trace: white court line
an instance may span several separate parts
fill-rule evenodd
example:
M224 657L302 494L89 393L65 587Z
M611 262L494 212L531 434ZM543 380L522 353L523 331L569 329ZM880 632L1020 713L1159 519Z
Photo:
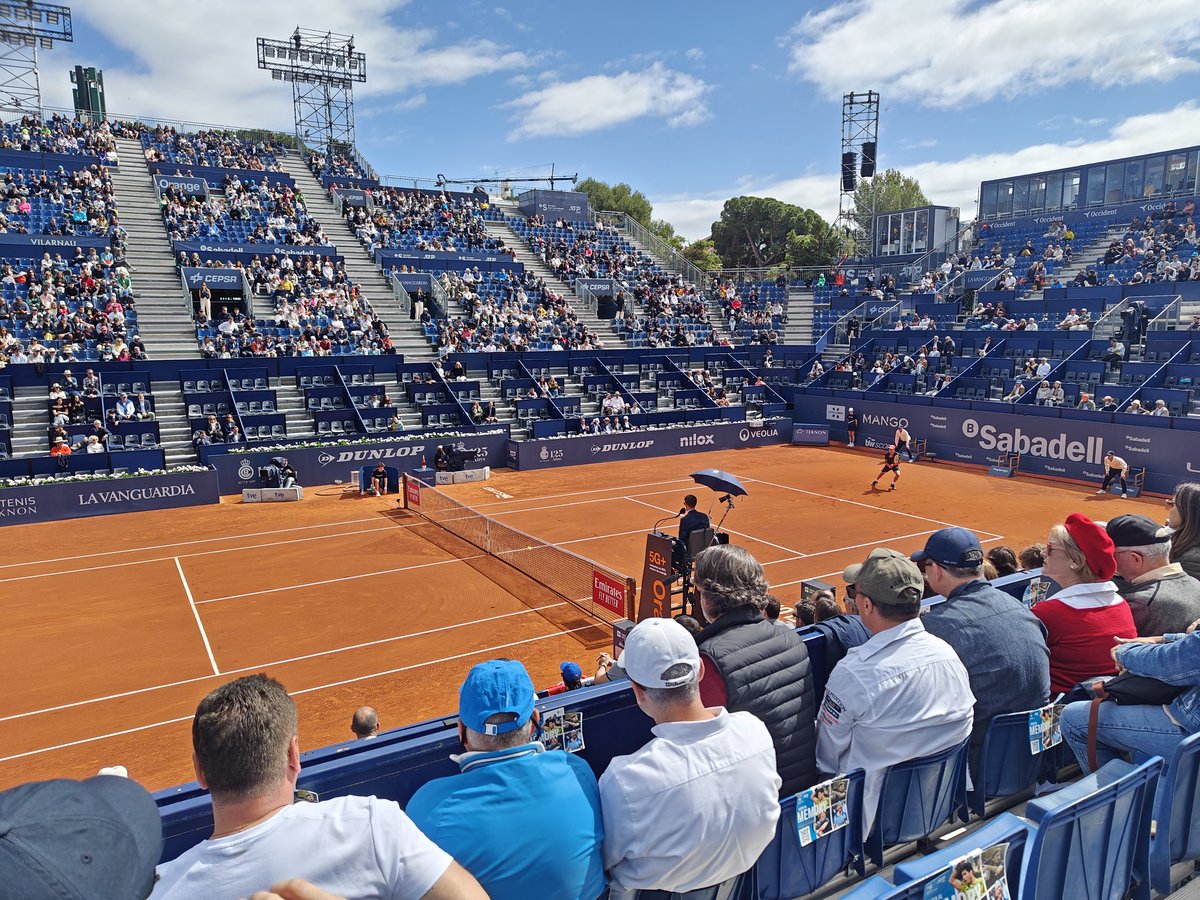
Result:
M771 487L819 497L833 501L846 503L877 511L884 512L932 523L945 527L958 527L956 524L898 510L873 505L849 499L770 482L758 478L746 477L745 481L763 484ZM1002 537L991 532L978 529L971 529L977 534L989 535L994 538Z
M395 668L371 674L303 689L291 692L291 697L404 672L502 650L565 635L600 626L596 625L587 625L565 631L559 631L510 643L471 651L442 658ZM189 715L68 742L11 755L0 758L0 763L42 754L190 720L194 717ZM261 670L265 666L254 666L253 670Z
M829 555L858 548L884 546L889 542L902 540L934 533L933 529L929 530L870 541L848 546L806 554L805 559L825 555ZM765 566L789 561L785 559L762 564Z
M568 605L565 600L532 609L524 609L482 618L478 618L445 626L320 651L227 671L223 675L228 677L247 672L255 672L267 667L276 667L311 659L428 635L532 613ZM210 680L212 676L200 676L126 691L0 717L0 722L26 718L133 696Z
M179 558L175 557L174 562L187 598L191 611L194 617L207 654L211 664L214 676L221 674L216 662L210 642L198 612L190 587L182 569Z
M378 516L369 518L356 519L251 533L239 534L145 546L136 548L107 550L100 552L50 559L0 564L0 569L60 562L126 553L131 553L221 541L227 541L319 528L378 521Z
M618 490L629 490L635 488L660 486L670 484L689 484L688 480L680 478L666 481L661 481L595 489L568 492L564 493L530 497L520 497L507 501L489 501L477 504L475 508L505 504L511 504L519 502L537 502L545 500ZM620 499L619 496L610 499Z
M790 554L795 554L798 559L809 555L788 547L782 546L752 535L747 534L728 528L722 528L723 531L752 541L772 547ZM631 502L636 503L661 512L671 513L671 510L662 508L631 497L619 498L625 499Z
M325 585L400 572L465 562L482 558L487 554L478 554L468 557L456 558L371 572L355 574L313 582L278 587L202 600L196 603L205 604L256 596L298 589Z
M188 558L280 546L290 544L363 534L392 531L396 528L410 528L423 523L413 522L383 526L379 528L364 529L318 536L223 548L180 554L180 558ZM175 558L174 556L158 557L114 563L103 565L9 577L0 579L0 583L51 577L59 575L74 574L166 561Z

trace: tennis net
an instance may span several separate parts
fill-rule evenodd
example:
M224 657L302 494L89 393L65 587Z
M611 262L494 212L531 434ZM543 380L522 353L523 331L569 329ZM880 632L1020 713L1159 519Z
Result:
M607 567L504 524L454 499L436 488L409 476L405 490L405 507L418 515L515 569L597 619L610 623L628 618L634 587L634 580Z

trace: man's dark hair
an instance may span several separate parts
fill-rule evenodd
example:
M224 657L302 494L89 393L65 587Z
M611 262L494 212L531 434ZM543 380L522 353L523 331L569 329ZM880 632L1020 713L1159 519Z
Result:
M802 600L796 604L794 612L796 621L799 625L812 625L815 621L815 614L813 602L808 600Z
M882 603L876 602L874 598L867 594L882 617L886 620L899 623L917 618L920 612L923 597L921 591L914 589L906 589L903 596L896 602ZM862 595L861 588L859 594L860 599Z
M779 599L772 595L768 595L764 610L768 621L777 621L780 615L782 605Z
M698 502L697 497L692 494L687 494L683 499L684 506L690 509L694 509Z
M813 604L813 608L814 622L818 623L839 615L841 611L833 597L823 596L819 594ZM828 592L820 592L823 594Z
M674 620L685 628L690 634L695 635L699 633L703 630L703 626L700 625L699 621L692 616L680 613L674 616Z
M288 745L297 732L297 715L294 703L281 683L264 673L239 678L217 688L201 700L192 723L193 748L209 790L215 799L238 800L256 797L271 789L286 772Z

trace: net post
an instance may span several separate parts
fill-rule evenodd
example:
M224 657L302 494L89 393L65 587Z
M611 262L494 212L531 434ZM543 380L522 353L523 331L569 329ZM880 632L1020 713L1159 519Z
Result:
M401 480L400 489L403 502L403 509L407 510L409 509L408 496L408 486L409 476L407 472L401 472Z
M637 593L637 585L635 579L627 576L625 580L625 588L624 609L623 613L625 618L632 618L631 612L634 608L634 604Z

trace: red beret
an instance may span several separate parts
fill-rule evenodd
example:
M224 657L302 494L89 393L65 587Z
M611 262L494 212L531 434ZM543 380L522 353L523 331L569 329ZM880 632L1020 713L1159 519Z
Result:
M1073 513L1064 521L1065 528L1082 552L1090 569L1102 580L1109 580L1114 576L1116 569L1114 545L1106 530L1082 514Z

